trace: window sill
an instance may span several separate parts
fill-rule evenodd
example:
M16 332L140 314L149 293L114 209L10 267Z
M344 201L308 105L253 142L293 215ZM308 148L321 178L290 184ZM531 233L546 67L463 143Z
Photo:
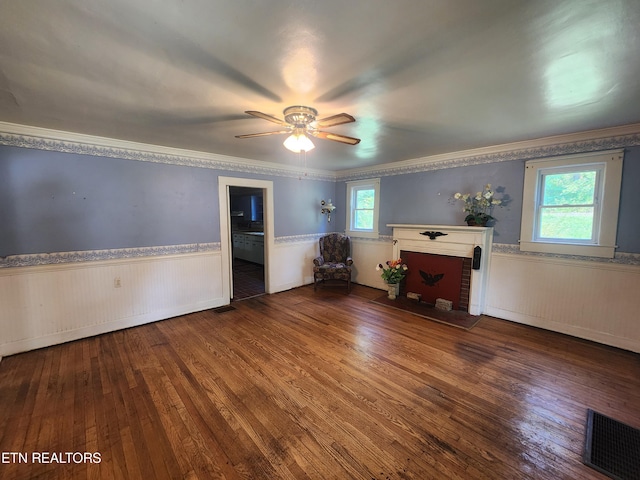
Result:
M378 238L379 236L379 232L375 232L346 230L345 234L351 237L358 238L358 237L363 238Z
M533 252L555 254L583 256L587 256L603 258L614 258L615 250L616 246L590 245L585 245L558 243L542 242L532 242L520 241L520 250L524 252Z

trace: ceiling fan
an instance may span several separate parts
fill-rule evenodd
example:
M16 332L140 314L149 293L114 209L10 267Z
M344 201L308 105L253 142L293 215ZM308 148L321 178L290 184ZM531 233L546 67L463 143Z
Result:
M290 134L283 144L286 148L296 153L303 151L307 152L315 147L307 135L323 139L330 140L351 145L357 145L361 139L324 131L319 129L354 122L356 118L345 113L338 114L317 120L318 113L316 109L305 106L290 106L283 111L284 120L258 111L246 111L245 113L277 124L286 128L282 130L267 132L242 135L237 135L236 138L249 138L281 134Z

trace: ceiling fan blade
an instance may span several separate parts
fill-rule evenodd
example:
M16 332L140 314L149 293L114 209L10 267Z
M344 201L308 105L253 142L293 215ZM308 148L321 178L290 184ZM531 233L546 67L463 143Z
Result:
M236 135L235 138L250 138L264 136L279 134L284 134L291 133L291 130L283 130L279 131L265 132L259 133L240 135Z
M320 131L313 131L312 135L319 138L324 139L335 141L351 145L357 145L361 140L357 138L342 135L328 132Z
M257 111L246 111L245 113L277 124L284 126L288 126L289 124L283 120L273 116Z
M355 122L356 121L354 117L348 114L344 113L340 113L317 121L317 126L321 128L329 127L342 124Z

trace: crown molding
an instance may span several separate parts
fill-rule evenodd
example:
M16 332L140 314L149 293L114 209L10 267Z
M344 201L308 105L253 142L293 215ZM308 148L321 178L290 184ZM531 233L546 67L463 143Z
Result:
M336 173L324 170L297 167L243 158L190 150L128 141L11 123L0 122L0 145L10 146L60 152L167 164L232 171L236 172L330 181L336 181Z
M222 170L235 172L330 181L342 181L416 173L427 171L515 160L524 160L614 149L640 145L640 123L542 138L430 156L362 168L333 171L297 167L243 158L128 141L4 122L0 122L0 145L79 154Z
M356 169L340 170L337 174L337 181L353 180L376 177L416 173L427 171L515 160L523 160L581 153L601 151L640 145L640 123L542 138L537 139L436 155Z

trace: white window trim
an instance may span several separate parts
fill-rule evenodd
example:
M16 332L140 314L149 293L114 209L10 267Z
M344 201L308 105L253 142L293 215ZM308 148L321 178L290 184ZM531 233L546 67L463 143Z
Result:
M355 237L376 238L379 236L379 215L380 193L380 178L370 179L346 182L346 231L347 235ZM352 229L352 218L354 198L354 191L363 187L369 187L375 190L373 221L373 230Z
M598 152L527 161L525 168L520 247L522 251L599 257L604 258L613 258L615 253L624 149ZM565 241L549 241L545 239L535 239L535 228L538 188L538 183L540 176L540 170L552 168L570 167L579 165L603 165L603 196L601 200L600 218L595 220L599 225L595 243L591 242L584 243Z

